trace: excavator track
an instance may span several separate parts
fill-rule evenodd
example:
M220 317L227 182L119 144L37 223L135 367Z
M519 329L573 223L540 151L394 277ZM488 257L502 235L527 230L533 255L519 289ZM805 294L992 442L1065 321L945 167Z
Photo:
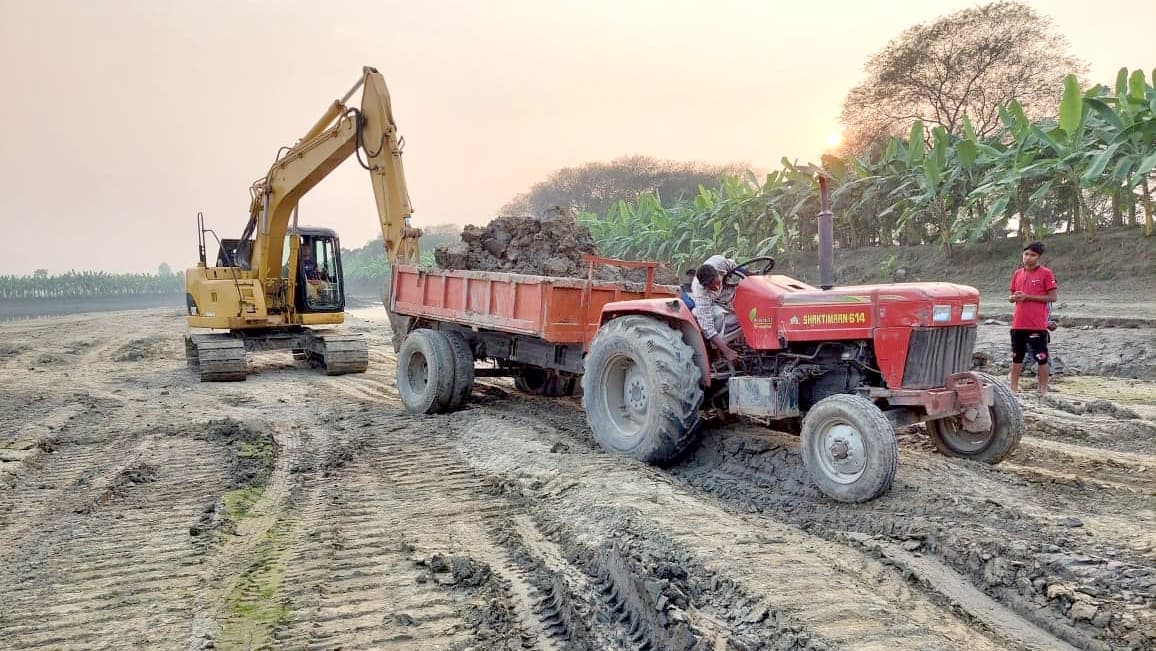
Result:
M226 333L186 335L185 340L187 362L190 369L199 374L200 380L204 382L229 381L242 381L246 379L247 372L245 344L243 340Z
M326 370L326 374L331 376L352 373L364 373L368 367L368 343L361 335L348 333L313 333L308 350L309 362Z

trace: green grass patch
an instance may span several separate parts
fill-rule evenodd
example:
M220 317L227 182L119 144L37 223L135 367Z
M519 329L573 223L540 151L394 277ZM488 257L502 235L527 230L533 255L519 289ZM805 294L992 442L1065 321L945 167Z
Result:
M234 523L240 521L246 516L251 508L260 498L264 490L263 486L257 486L227 491L222 497L226 521Z
M282 593L282 582L286 571L284 546L282 542L284 524L279 522L268 531L257 549L255 558L236 583L227 600L220 632L215 642L219 649L264 648L270 644L273 630L288 621L293 613Z

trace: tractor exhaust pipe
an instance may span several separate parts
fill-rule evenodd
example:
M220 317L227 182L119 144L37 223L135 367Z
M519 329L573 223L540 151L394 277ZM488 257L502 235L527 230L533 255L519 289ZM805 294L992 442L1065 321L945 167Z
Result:
M819 276L821 289L826 290L832 289L835 285L835 276L833 262L833 214L830 210L829 203L828 176L819 173L820 199L820 209L818 226L819 246Z

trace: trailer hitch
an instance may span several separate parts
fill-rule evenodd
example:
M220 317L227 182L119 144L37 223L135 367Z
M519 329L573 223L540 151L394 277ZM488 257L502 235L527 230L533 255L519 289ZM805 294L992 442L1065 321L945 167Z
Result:
M960 412L960 418L963 429L969 432L984 432L990 430L992 426L991 416L985 394L984 386L979 376L969 371L948 376L945 385L955 393L957 406Z

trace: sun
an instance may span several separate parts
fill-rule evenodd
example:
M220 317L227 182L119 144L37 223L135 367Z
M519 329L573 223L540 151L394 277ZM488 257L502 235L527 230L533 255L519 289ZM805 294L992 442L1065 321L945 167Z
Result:
M839 146L842 142L842 134L839 132L832 132L827 135L826 140L826 144L828 148L835 148Z

